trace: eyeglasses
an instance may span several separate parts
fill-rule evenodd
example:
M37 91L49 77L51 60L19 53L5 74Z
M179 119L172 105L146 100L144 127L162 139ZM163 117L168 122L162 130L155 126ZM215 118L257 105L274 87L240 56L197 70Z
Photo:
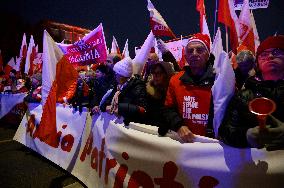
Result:
M262 59L267 58L270 54L275 57L279 57L284 55L284 51L282 49L276 48L268 51L267 49L267 51L263 51L258 57Z
M186 50L189 55L190 53L190 55L194 53L194 50L197 54L201 54L207 51L206 50L206 49L202 47L198 47L196 48L187 48L187 50Z

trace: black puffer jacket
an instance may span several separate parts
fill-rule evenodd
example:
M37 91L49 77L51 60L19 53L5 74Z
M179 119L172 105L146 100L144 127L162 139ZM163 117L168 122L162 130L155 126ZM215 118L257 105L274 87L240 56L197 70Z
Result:
M273 100L276 104L276 111L272 115L274 116L283 122L284 120L284 80L278 81L259 81L253 77L248 79L245 84L245 88L237 93L232 99L228 107L222 123L219 129L219 135L222 141L227 144L236 147L248 147L248 145L246 137L246 133L248 129L253 127L258 126L258 121L256 115L251 113L248 108L248 103L253 99L259 97L266 97ZM267 124L269 124L269 117Z
M105 93L111 88L113 88L113 86L111 82L108 78L98 78L100 79L94 78L96 79L92 79L88 84L90 89L90 95L89 93L90 101L90 106L91 108L95 106L99 106L101 100Z
M140 112L139 107L143 108L147 111L146 87L146 83L142 80L140 76L136 75L130 79L127 84L122 90L119 96L118 101L118 114L124 117L124 121L125 125L128 125L130 121L143 123L144 121L144 114ZM106 106L110 105L113 97L116 91L114 88L112 92L110 95L106 100L101 106L101 111L106 111Z

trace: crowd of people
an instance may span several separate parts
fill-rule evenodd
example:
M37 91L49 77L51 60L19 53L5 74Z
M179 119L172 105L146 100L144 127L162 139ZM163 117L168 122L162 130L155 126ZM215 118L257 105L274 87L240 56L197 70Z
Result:
M82 107L87 107L93 115L105 112L124 118L124 122L126 126L131 122L136 122L159 127L159 134L163 136L170 130L176 131L184 142L193 142L196 135L214 137L213 121L214 115L214 104L212 94L212 88L214 84L216 73L213 67L215 57L210 51L210 38L206 35L199 33L192 36L185 47L186 66L180 68L172 53L166 48L163 42L158 42L158 47L162 54L162 61L160 61L157 54L151 51L141 74L133 74L133 61L130 57L122 58L120 54L109 54L105 63L93 66L88 69L78 67L77 70L79 74L76 87L72 88L74 95L69 99L64 101L64 105L70 105L82 112ZM229 104L219 129L217 138L229 145L236 147L248 147L265 148L269 150L284 149L284 35L270 36L262 42L255 53L248 50L242 50L236 55L237 68L234 69L236 78L235 93ZM0 91L9 93L28 92L25 102L41 102L41 74L37 73L31 76L18 73L12 69L8 77L1 72L1 84ZM249 111L249 101L260 97L267 97L276 103L276 110L267 119L265 129L260 129L257 115Z

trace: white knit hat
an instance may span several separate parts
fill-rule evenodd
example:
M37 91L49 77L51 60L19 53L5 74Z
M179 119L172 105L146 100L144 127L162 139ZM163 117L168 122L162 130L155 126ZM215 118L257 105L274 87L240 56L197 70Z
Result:
M129 57L127 57L123 59L115 64L113 68L114 72L115 72L120 75L126 77L131 77L133 72L133 70L132 59Z

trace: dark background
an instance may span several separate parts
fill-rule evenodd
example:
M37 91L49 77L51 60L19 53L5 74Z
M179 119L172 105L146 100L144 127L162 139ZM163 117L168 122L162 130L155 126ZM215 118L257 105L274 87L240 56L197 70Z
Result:
M35 42L41 44L42 36L41 31L36 30L35 27L41 20L49 20L81 27L92 30L102 22L108 47L110 48L113 34L116 38L120 47L121 51L127 38L129 39L129 45L130 55L134 57L134 46L140 46L147 36L150 31L149 24L149 13L147 9L147 0L83 0L79 1L71 0L66 1L62 0L45 0L41 1L31 0L6 0L1 1L0 12L0 22L1 26L0 33L0 48L2 51L2 55L5 63L13 56L19 55L19 51L21 44L23 33L27 33L27 43L31 33L35 38ZM199 32L199 13L195 10L196 4L196 0L151 0L155 7L161 14L169 26L177 36L183 35L183 36ZM284 0L271 0L268 9L258 9L253 11L255 18L258 31L261 41L270 35L274 35L275 33L284 34ZM216 0L205 0L206 11L209 28L212 38L214 33L214 17Z

